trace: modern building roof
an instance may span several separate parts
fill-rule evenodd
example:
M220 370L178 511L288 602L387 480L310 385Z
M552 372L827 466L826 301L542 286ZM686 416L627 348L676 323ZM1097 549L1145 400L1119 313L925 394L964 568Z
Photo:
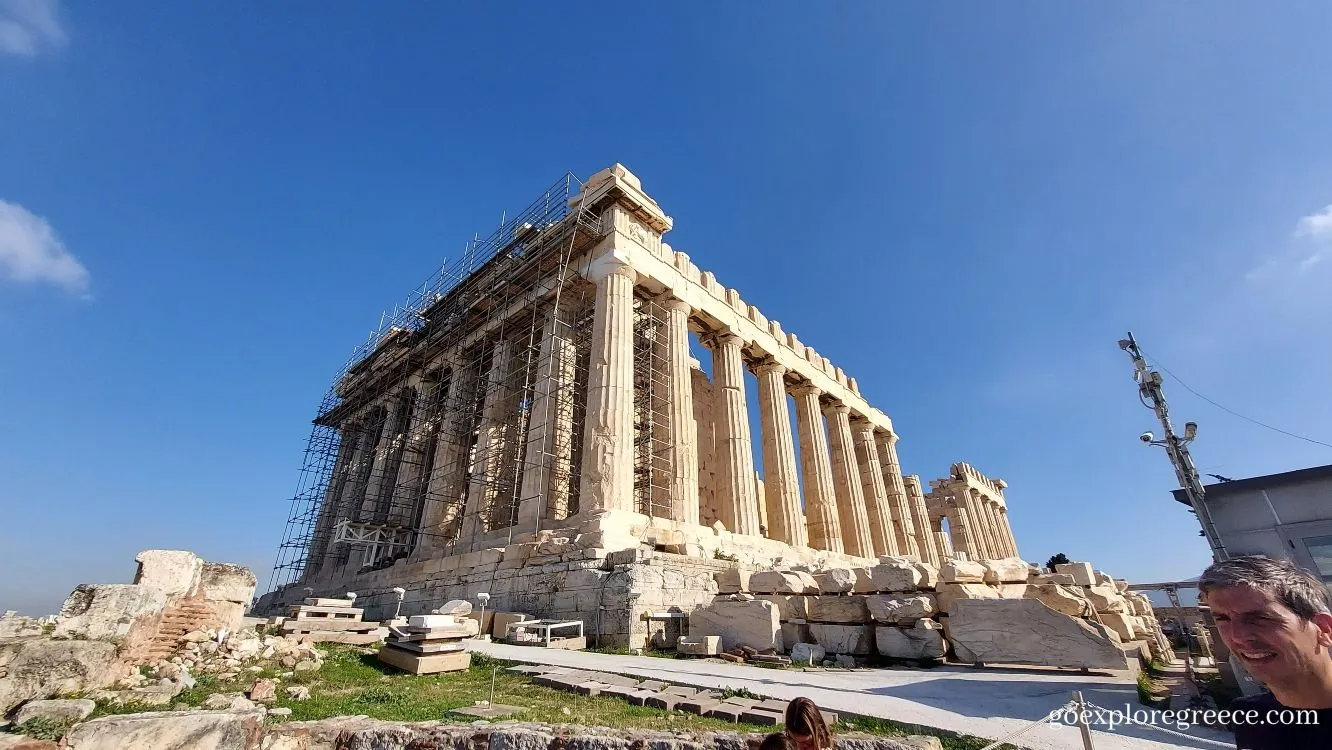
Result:
M1273 474L1204 485L1204 491L1207 498L1223 497L1227 495L1317 480L1332 478L1332 464ZM1176 500L1185 505L1190 505L1184 489L1176 489L1171 492Z

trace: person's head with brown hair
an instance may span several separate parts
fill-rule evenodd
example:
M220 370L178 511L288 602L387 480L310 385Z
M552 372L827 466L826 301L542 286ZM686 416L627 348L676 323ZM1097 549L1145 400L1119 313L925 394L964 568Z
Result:
M777 732L766 735L759 746L759 750L798 750L794 740L784 732Z
M832 746L831 735L821 712L813 701L803 696L790 702L785 710L785 731L795 743L799 750L829 750Z

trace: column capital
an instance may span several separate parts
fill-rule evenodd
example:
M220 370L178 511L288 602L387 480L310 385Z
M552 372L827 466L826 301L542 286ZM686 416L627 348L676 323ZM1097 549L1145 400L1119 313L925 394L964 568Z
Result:
M614 275L625 277L632 281L637 281L637 273L626 260L613 253L608 253L591 261L584 274L587 279L594 282L598 282L607 277Z
M839 402L833 402L823 406L823 410L825 414L848 414L850 410L849 406Z
M875 425L875 436L881 438L890 445L894 445L899 441L899 437L894 431Z
M682 300L671 297L660 300L660 305L666 310L674 312L683 312L688 316L693 310L692 306Z
M772 358L768 357L755 364L754 371L756 375L766 375L771 374L784 375L789 369Z
M791 388L790 391L793 396L802 397L813 396L817 398L823 394L823 391L811 383L802 383Z
M739 347L743 345L744 341L739 335L727 330L715 332L710 332L700 336L700 342L710 349L716 349L720 347Z

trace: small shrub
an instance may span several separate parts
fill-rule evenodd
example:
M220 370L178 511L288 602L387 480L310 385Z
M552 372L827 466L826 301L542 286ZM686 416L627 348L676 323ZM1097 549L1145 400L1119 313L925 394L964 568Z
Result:
M714 559L733 562L738 562L739 558L736 555L724 553L719 549L714 551L713 555Z
M72 721L43 716L37 716L26 721L14 729L16 733L40 740L59 741L68 730L73 723Z

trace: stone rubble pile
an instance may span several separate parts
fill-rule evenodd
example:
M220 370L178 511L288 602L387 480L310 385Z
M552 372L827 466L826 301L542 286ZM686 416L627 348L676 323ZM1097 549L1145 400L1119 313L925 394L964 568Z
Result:
M950 657L966 663L1025 664L1104 669L1130 669L1153 658L1169 663L1174 657L1146 598L1087 563L1064 564L1051 574L1018 558L978 561L950 558L937 567L906 557L883 556L875 566L817 571L728 569L715 575L719 593L712 603L689 614L689 634L682 651L725 658L740 647L757 653L788 654L798 664L848 664L876 655L900 660L937 661ZM701 636L719 636L720 644L710 652L698 651L694 641Z

